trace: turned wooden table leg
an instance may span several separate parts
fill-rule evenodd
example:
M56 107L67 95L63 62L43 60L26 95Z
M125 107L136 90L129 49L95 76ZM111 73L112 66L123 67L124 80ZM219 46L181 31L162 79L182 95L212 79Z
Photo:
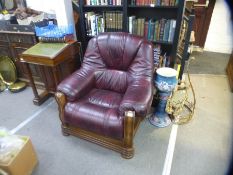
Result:
M44 66L40 66L39 69L42 77L41 77L45 87L46 91L49 91L48 83L47 83L45 71L45 67Z
M64 116L64 112L65 106L67 102L65 95L61 92L56 92L55 94L55 98L57 102L59 111L59 117L62 123L61 127L62 129L62 134L65 136L69 136L70 134L66 132L67 124L65 121Z
M58 73L57 66L53 67L52 68L53 74L56 87L58 86L59 82L59 78Z
M27 74L28 76L29 82L32 88L34 96L33 103L36 105L40 105L45 101L52 95L47 91L47 87L46 86L46 90L40 94L39 95L35 85L34 80L32 76L32 74L28 63L24 63L26 67Z
M35 98L34 99L35 101L39 101L40 99L40 97L39 96L34 82L30 68L28 63L23 63L25 64L28 77L30 85L31 85L33 92Z

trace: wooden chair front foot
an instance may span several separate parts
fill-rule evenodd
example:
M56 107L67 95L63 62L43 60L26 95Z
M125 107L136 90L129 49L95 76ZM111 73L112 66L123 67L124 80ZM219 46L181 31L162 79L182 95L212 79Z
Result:
M62 124L61 127L63 137L64 136L70 136L70 132L69 134L66 130L68 128L67 125Z
M126 159L129 159L133 157L134 155L133 141L134 133L134 128L135 116L135 112L133 111L127 111L125 112L124 123L124 139L123 141L124 147L121 153L121 156Z
M121 152L121 156L126 159L130 159L134 157L134 148L128 148L126 149Z

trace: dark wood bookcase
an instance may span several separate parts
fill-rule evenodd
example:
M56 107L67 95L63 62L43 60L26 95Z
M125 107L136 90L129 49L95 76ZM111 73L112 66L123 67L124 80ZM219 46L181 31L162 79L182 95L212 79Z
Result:
M173 68L176 61L177 48L181 26L181 24L184 11L185 0L179 0L178 4L173 6L156 5L150 6L152 5L132 5L131 0L122 0L121 5L86 5L86 0L79 0L78 5L79 5L80 21L80 33L78 33L78 39L82 42L84 53L91 36L87 36L85 13L90 12L100 13L110 11L121 11L123 15L122 24L122 32L129 32L128 29L129 22L128 17L130 16L134 16L137 18L142 18L159 20L163 18L164 19L171 19L176 20L176 24L174 36L172 42L162 41L150 41L155 44L160 44L163 51L168 52L171 58L169 66Z

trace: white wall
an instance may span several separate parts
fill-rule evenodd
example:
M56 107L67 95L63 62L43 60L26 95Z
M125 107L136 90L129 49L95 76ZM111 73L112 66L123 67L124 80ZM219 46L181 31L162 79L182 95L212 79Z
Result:
M230 13L228 8L224 1L225 0L216 0L216 2L212 16L210 25L206 41L204 48L204 50L208 51L226 53L231 53L233 46L233 31L230 19Z
M55 7L57 6L53 4L56 4L56 0L26 0L27 4L27 6L33 9L40 11L46 12L48 13L55 12Z
M74 20L73 16L72 1L70 0L26 0L27 2L27 6L31 8L36 10L54 14L56 14L56 18L57 20L58 26L66 26L73 25L73 32L74 30L75 32ZM76 40L76 33L74 32L74 36Z
M58 25L63 26L67 26L71 24L74 24L73 15L72 4L71 0L27 0L27 6L31 8L36 10L45 12L50 13L55 13L57 18Z

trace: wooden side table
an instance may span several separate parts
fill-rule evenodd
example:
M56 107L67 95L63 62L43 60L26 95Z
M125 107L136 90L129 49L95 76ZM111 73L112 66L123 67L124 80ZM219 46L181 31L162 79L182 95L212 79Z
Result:
M35 105L40 105L52 95L56 90L56 88L60 81L73 72L77 69L80 64L78 59L80 51L80 46L78 42L72 42L70 43L39 43L30 48L21 54L20 61L25 64L26 69L28 76L29 81L33 91L35 97L33 101ZM45 74L45 71L41 71L41 75L44 82L45 90L39 95L33 79L29 64L38 65L42 66L45 69L49 67L52 71L52 75ZM48 82L46 82L52 80L54 81L54 88L48 87ZM64 72L64 68L61 66L66 63L69 62L71 66L66 66L66 70Z

